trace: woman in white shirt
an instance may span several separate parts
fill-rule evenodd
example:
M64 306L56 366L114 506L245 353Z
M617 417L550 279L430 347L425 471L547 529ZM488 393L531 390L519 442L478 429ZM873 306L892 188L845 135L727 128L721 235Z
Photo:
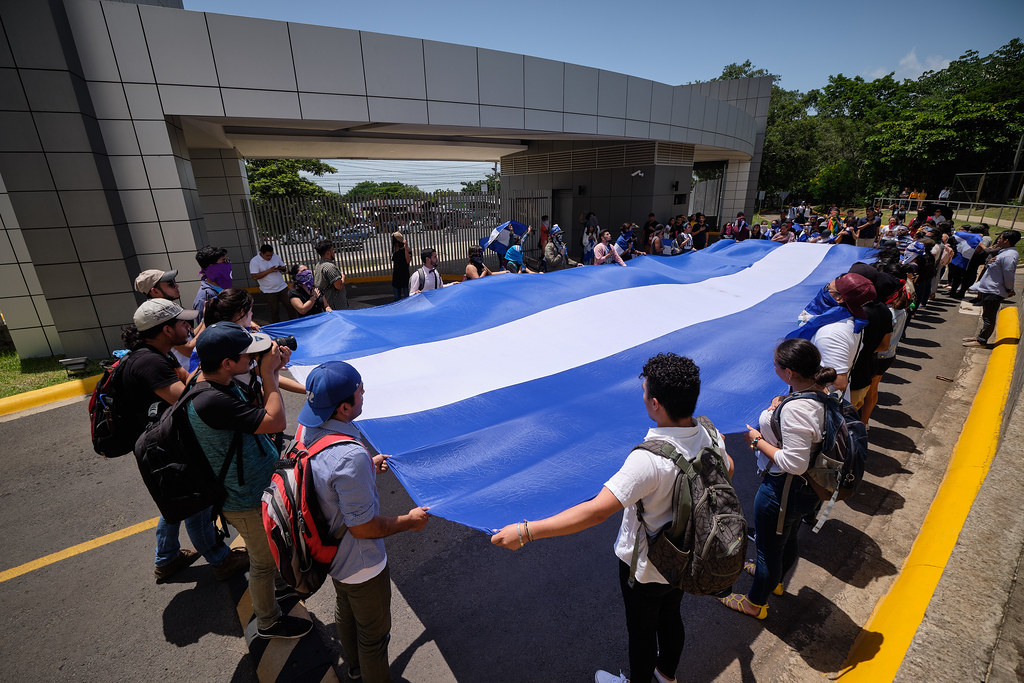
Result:
M767 617L769 591L779 596L783 593L782 580L798 558L798 533L802 518L813 511L820 499L802 477L820 448L824 432L824 406L814 399L795 399L779 407L785 396L778 396L760 416L758 430L748 426L747 440L756 456L758 469L763 478L755 497L754 514L756 562L747 563L745 570L754 575L754 582L746 595L735 593L719 600L731 609L762 620ZM835 370L821 366L821 355L810 341L798 338L782 341L775 350L775 372L789 387L791 392L813 391L825 394L825 388L836 379ZM773 434L772 413L779 409L780 435Z

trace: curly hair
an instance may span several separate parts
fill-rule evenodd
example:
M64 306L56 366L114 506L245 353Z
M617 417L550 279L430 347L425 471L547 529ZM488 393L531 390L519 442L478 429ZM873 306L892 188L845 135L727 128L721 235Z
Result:
M662 353L652 357L645 363L639 377L646 380L647 397L656 398L665 409L670 418L677 421L693 416L700 390L700 382L699 369L692 359L671 353Z
M227 250L221 247L205 246L196 252L195 259L202 270L209 266L216 263L221 258L227 254Z

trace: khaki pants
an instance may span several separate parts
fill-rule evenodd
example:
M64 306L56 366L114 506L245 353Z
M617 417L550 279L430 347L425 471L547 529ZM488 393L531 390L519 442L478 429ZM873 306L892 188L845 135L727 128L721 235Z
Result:
M390 679L388 657L391 623L391 586L389 569L386 565L380 574L360 584L349 584L333 581L337 595L336 612L336 626L346 662L350 670L359 669L364 683L387 683Z
M250 561L249 580L249 589L254 611L256 615L258 628L267 629L274 625L281 616L281 611L275 597L275 585L277 569L263 525L261 509L253 509L242 511L224 511L224 516L230 524L237 529L245 542Z

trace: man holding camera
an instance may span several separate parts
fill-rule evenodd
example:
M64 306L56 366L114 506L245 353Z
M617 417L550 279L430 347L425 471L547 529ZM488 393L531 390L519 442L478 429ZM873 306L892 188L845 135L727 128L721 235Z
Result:
M220 473L226 461L230 461L224 478L225 498L223 512L227 521L239 531L248 549L250 566L249 589L257 624L257 635L262 638L298 638L309 632L312 622L282 614L275 597L276 566L262 522L260 497L269 483L279 456L271 436L285 429L286 415L279 387L279 374L290 356L290 350L278 344L265 334L252 334L233 322L217 322L206 329L195 342L201 369L200 378L216 390L198 394L187 409L189 420L198 442L215 473ZM233 377L249 372L254 367L262 381L262 406L249 400L243 388Z

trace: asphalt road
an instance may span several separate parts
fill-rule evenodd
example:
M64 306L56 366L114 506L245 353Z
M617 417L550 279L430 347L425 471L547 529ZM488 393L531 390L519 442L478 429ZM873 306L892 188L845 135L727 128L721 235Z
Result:
M932 454L926 427L944 425L954 439L963 416L948 411L969 402L978 373L964 367L960 338L974 332L978 316L958 313L956 302L943 298L912 321L897 361L883 385L871 432L872 451L864 484L816 536L803 529L802 557L783 597L772 597L770 617L762 623L727 610L709 598L683 598L687 638L679 680L821 680L822 674L837 671L888 578L897 573L945 464ZM589 681L598 667L614 671L627 668L625 630L612 545L619 523L618 516L577 536L540 541L514 553L490 546L486 535L435 517L424 532L399 534L387 540L394 589L394 622L390 653L395 681ZM202 560L167 584L156 585L152 574L154 533L151 529L62 560L0 584L0 679L14 681L255 680L255 669L247 653L228 585L216 582ZM0 421L6 468L0 483L0 538L4 552L1 571L157 516L157 511L142 485L132 456L107 461L91 452L84 400ZM736 435L726 442L737 463L736 486L750 513L757 483L751 454ZM334 649L333 592L328 585L306 602L322 636ZM379 480L384 514L402 513L414 505L393 475L384 473ZM286 394L287 411L292 425L302 397ZM746 590L750 578L743 576L736 588Z

